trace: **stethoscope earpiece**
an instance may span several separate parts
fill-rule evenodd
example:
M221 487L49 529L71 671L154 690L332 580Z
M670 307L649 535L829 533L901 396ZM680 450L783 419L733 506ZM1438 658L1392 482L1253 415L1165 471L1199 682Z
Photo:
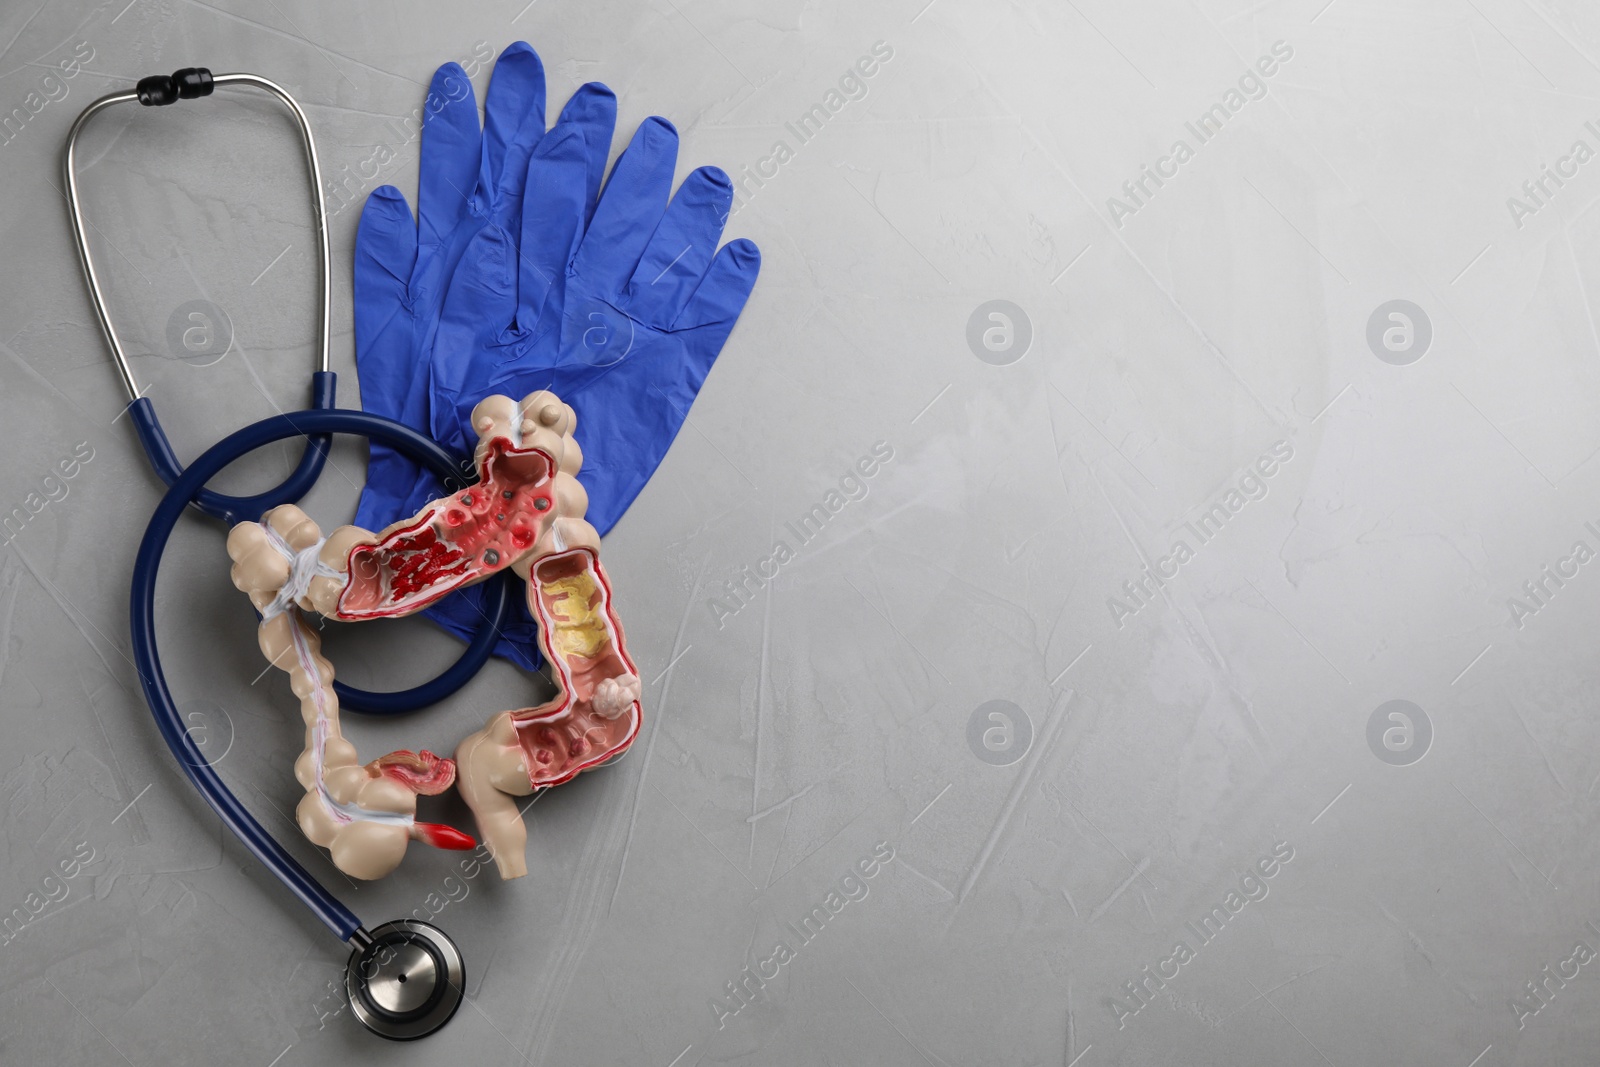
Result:
M449 1022L464 998L462 954L452 940L441 930L425 922L405 919L386 923L369 932L361 928L349 940L355 946L347 965L347 994L355 1016L370 1032L391 1040L412 1040L427 1036Z

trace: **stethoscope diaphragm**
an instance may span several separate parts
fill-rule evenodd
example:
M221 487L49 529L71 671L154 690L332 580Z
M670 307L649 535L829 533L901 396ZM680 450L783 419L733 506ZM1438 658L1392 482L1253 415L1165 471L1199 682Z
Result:
M462 957L456 945L443 931L423 921L404 919L386 923L369 932L365 944L357 944L346 967L346 989L356 1019L375 1034L393 1040L413 1040L430 1034L450 1021L464 997Z

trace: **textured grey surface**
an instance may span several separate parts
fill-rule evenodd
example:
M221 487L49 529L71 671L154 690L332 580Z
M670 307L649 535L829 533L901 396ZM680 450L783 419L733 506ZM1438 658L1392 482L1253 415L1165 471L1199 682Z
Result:
M1595 1062L1599 932L1595 636L1600 618L1600 366L1589 296L1600 275L1600 13L1572 0L759 3L751 0L400 4L27 0L0 14L0 381L0 505L24 509L0 556L0 914L0 1062L22 1064L618 1063L633 1064L1574 1064ZM723 164L746 192L729 230L762 246L761 284L663 467L604 547L645 690L646 729L624 763L549 793L529 811L531 875L513 884L418 847L386 882L351 887L290 826L300 726L282 675L266 677L216 528L185 521L162 584L161 631L178 695L239 795L368 921L433 912L466 953L470 1001L435 1038L397 1047L361 1032L336 991L345 952L219 828L156 737L129 664L125 594L137 537L157 498L79 280L58 185L62 138L83 104L140 76L194 63L272 76L308 105L330 177L354 191L334 213L335 365L353 402L348 269L360 197L380 181L415 190L416 144L406 127L438 62L487 58L519 36L542 52L556 103L591 77L618 90L623 135L653 112L679 124L683 165ZM89 136L85 182L115 311L181 455L303 398L311 332L311 244L291 127L269 102L240 97L227 106L111 114ZM447 705L396 724L350 726L362 753L452 745L494 711L528 703L530 681L498 664ZM329 639L343 678L377 685L419 680L455 649L424 621L343 629ZM350 517L365 452L343 442L309 508L327 527ZM877 41L893 53L850 99L827 95ZM228 486L259 485L289 469L289 447L231 472ZM191 301L223 309L233 342L219 355ZM788 126L817 103L843 106L806 142ZM838 510L805 545L786 527L818 504ZM808 941L789 925L830 902L839 911ZM893 455L862 483L843 480L875 445ZM465 826L455 801L424 809ZM1190 127L1216 104L1214 136Z

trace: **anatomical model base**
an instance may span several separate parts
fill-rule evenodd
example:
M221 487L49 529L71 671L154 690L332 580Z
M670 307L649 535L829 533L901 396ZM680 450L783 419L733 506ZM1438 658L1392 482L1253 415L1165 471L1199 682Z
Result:
M241 523L229 533L232 579L262 614L259 643L272 665L288 672L306 724L306 746L295 767L305 793L296 814L307 839L329 849L336 867L355 878L377 879L398 866L411 839L444 848L472 848L475 839L448 826L416 821L416 798L458 785L504 878L526 874L526 833L514 798L561 783L622 753L640 727L640 683L615 612L595 529L584 520L588 499L576 476L583 458L573 435L576 415L553 394L541 390L519 401L492 395L473 409L479 481L377 534L347 525L324 539L315 523L293 504L273 509L258 523ZM559 690L554 698L536 707L502 712L459 744L454 759L400 750L364 764L340 733L332 665L320 654L320 640L305 611L348 622L413 614L455 590L508 569L526 581L529 609L539 623L539 640Z

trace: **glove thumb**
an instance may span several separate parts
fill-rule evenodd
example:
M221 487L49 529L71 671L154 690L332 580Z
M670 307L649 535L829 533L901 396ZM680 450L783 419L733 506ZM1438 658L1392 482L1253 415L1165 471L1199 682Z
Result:
M356 342L358 350L366 349L386 328L390 319L402 312L417 251L416 226L409 206L401 192L391 185L384 185L373 191L368 197L361 216L355 242L354 290Z

